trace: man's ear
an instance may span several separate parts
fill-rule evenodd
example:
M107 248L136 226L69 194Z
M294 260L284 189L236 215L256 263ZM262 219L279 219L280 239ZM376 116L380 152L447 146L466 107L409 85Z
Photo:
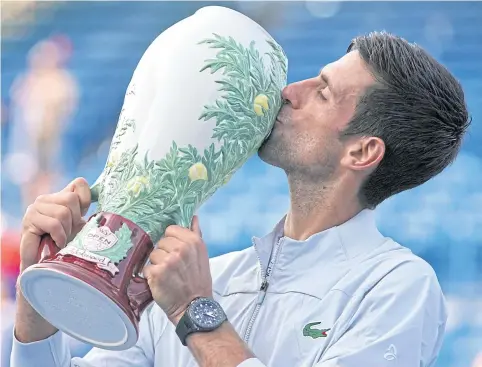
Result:
M341 165L352 170L359 171L365 170L372 171L377 167L384 156L385 152L385 145L382 139L375 137L363 137L361 138L357 138L352 141L347 143L344 156L341 161Z

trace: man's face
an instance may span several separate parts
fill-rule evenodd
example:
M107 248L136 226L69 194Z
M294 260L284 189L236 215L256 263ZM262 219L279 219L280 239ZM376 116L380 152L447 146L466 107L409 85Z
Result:
M279 114L271 135L259 150L259 156L265 162L283 169L288 173L297 173L315 180L328 178L338 169L340 160L345 152L344 145L339 139L339 134L347 125L354 115L356 106L359 98L369 86L374 83L374 79L357 51L352 51L337 61L325 66L319 76L291 84L283 90L283 97L286 101Z

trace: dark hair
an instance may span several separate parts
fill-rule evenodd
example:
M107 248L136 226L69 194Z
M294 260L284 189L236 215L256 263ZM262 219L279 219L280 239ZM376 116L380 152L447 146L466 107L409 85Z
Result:
M465 102L462 87L449 71L417 45L412 44L401 38L384 32L377 32L354 39L346 52L357 50L377 81L373 87L369 88L359 100L354 117L342 133L341 139L352 136L376 136L384 141L386 148L384 157L377 168L364 182L359 193L360 201L364 207L373 208L391 196L422 184L432 178L453 162L459 151L464 134L471 122Z

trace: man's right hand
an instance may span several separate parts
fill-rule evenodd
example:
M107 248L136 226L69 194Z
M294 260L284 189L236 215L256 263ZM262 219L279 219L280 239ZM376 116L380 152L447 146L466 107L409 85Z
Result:
M57 193L39 196L33 204L29 206L23 219L23 225L20 248L21 266L21 271L25 270L28 266L35 264L40 260L38 257L38 250L42 235L49 234L60 249L70 242L86 223L83 217L86 213L91 203L91 195L88 183L82 178L77 178L61 191Z
M21 265L20 272L39 261L38 254L41 238L45 234L50 234L59 249L65 247L82 228L86 222L83 218L91 203L91 195L89 186L85 179L77 178L64 189L57 193L40 196L28 209L23 219L23 225L20 248ZM15 324L15 336L20 342L27 343L42 340L54 334L57 330L37 313L26 300L21 293L20 288L17 284L17 308Z

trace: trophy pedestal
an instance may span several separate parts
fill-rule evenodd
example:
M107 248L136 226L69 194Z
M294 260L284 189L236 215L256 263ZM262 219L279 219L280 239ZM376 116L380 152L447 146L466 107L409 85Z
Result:
M153 301L146 281L137 274L152 248L152 243L142 231L135 251L130 251L126 259L120 263L117 274L112 274L107 270L99 268L95 263L73 255L60 252L41 262L26 269L20 277L20 284L23 295L36 311L51 324L63 332L81 341L103 349L114 350L124 350L134 345L138 338L138 326L141 312ZM107 225L114 228L119 226L118 222L128 223L130 228L136 225L126 219L111 213L101 213Z
M133 312L114 301L108 294L114 295L112 291L106 287L101 291L86 282L88 276L82 273L86 271L75 265L52 264L47 268L38 268L26 270L21 279L22 291L28 302L33 305L37 312L54 326L73 337L86 343L94 345L104 349L119 350L125 349L125 345L135 344L138 332L136 325L133 321Z

